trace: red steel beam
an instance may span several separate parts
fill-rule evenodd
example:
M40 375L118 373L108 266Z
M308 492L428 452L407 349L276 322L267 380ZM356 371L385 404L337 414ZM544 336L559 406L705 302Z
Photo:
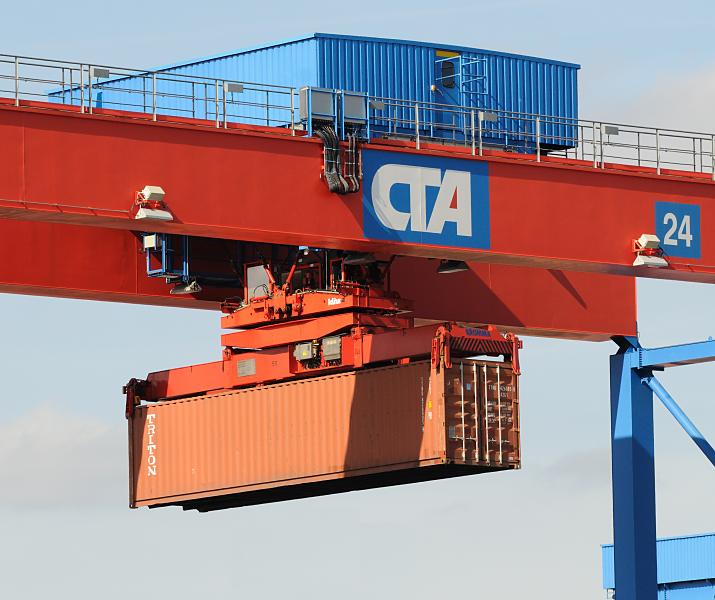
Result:
M635 335L636 311L635 279L599 274L554 271L477 263L471 263L472 272L441 275L436 274L437 261L402 256L393 263L391 279L392 287L404 297L415 301L417 318L432 321L453 320L474 323L490 323L523 334L595 340L606 340L612 335ZM170 296L169 286L161 279L151 279L146 276L144 256L134 234L126 231L49 223L0 220L0 292L218 310L220 301L235 294L235 290L208 287L197 296ZM220 325L217 313L217 332Z
M146 229L208 237L381 252L426 257L454 258L520 266L715 282L715 242L706 235L715 225L715 185L705 178L656 175L643 170L598 170L579 162L547 159L540 163L513 156L470 157L459 149L423 149L421 156L432 155L487 162L489 175L491 242L488 250L471 249L368 239L363 232L362 194L339 196L329 193L320 178L322 147L315 139L243 128L215 129L189 124L151 122L127 116L88 115L29 107L14 107L0 104L0 217L129 229ZM699 206L703 247L699 258L674 258L669 269L634 269L631 239L655 230L655 203L664 201ZM141 225L128 212L136 191L148 184L163 186L174 223ZM386 150L395 154L416 152L393 142L375 142L366 146Z

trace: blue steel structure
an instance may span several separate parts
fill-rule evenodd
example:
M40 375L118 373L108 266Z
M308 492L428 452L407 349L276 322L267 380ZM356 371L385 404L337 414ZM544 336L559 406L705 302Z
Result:
M715 361L715 342L711 339L704 342L650 349L642 348L636 338L616 338L619 352L611 357L612 478L613 492L614 555L615 566L614 583L618 600L656 600L658 592L654 453L653 394L659 397L715 467L715 453L712 447L687 417L655 377L653 373L671 367Z
M148 277L163 278L169 283L189 283L193 281L218 285L225 288L242 287L242 279L234 272L213 272L209 269L216 264L206 261L207 252L204 241L190 236L160 233L140 234L145 255L146 273ZM240 257L240 243L226 243L223 248L225 255L229 261L238 261ZM203 252L199 252L197 257L194 248L195 244L200 246L202 241L204 245ZM196 262L203 266L197 267Z
M657 559L657 587L659 600L713 600L715 596L715 533L659 539L656 547ZM602 545L603 589L612 590L616 589L614 566L614 545Z
M163 234L142 235L143 241L152 236L156 241L155 246L145 248L147 276L181 280L188 283L190 276L190 253L188 236L172 236Z
M414 103L437 104L444 108L431 107L424 120L431 124L423 129L422 135L438 138L460 138L468 124L453 108L459 106L508 115L541 115L550 118L542 132L544 147L569 147L575 135L574 123L578 116L577 64L554 60L461 46L402 40L319 33L152 69L143 74L98 79L93 82L96 108L152 112L152 79L145 74L161 73L156 92L161 98L163 114L210 120L219 118L224 97L228 94L230 103L240 102L240 111L231 120L257 125L279 126L287 122L286 112L292 104L290 90L305 87L358 92L369 97L399 101L387 106L387 110L373 114L373 132L412 133L411 129L400 125L411 120L410 112ZM510 140L524 135L524 124L515 118L500 118L499 122L485 124L495 132L489 142L508 146ZM49 93L50 101L80 104L80 88L71 85ZM248 82L240 92L227 92L206 81L188 80L186 76ZM267 89L266 85L285 86L285 90ZM175 79L163 77L170 74L177 75Z

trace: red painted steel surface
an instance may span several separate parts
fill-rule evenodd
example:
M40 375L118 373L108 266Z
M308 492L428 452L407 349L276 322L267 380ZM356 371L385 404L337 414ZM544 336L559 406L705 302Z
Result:
M304 483L350 478L354 480L365 475L455 464L472 468L460 474L515 468L520 465L517 385L509 367L501 364L499 374L495 365L466 359L436 373L427 362L367 370L148 405L138 408L129 421L130 451L130 502L132 507L187 502L267 489L283 493L286 488ZM244 503L238 496L235 505Z
M599 341L607 340L618 331L636 333L637 302L635 278L603 274L516 267L498 264L470 263L470 271L445 275L435 274L436 262L409 258L398 258L393 264L391 274L393 287L406 297L413 298L416 318L438 321L454 320L480 324L493 324L502 329L525 335L535 335Z
M471 264L472 272L443 275L436 274L437 262L414 258L398 258L392 267L392 287L404 297L415 300L415 317L435 321L454 320L473 323L491 323L503 329L525 334L600 340L608 339L613 334L634 335L636 318L635 280L628 277L572 272L565 272L478 263ZM166 306L218 309L221 301L235 293L231 290L207 289L197 296L170 296L170 287L163 280L146 278L144 257L133 234L119 230L0 219L0 292L124 302Z
M701 203L701 230L712 231L715 220L715 186L704 178L659 176L630 169L600 171L575 162L552 160L539 163L494 155L481 159L489 162L491 206L491 250L484 251L369 240L362 235L362 194L338 197L329 193L320 178L321 147L317 140L248 130L218 130L185 125L4 106L0 106L0 165L0 216L19 219L36 219L130 229L141 228L202 236L435 257L448 257L547 268L627 274L634 274L631 239L654 229L654 203L660 201ZM650 277L715 282L715 241L703 237L701 259L676 259L673 269L641 269L638 274ZM147 184L160 185L167 191L166 202L175 217L175 223L139 225L127 213L136 191ZM400 152L415 152L399 145L374 143L370 146ZM424 151L458 157L463 151L453 149Z
M213 309L218 309L220 301L236 292L219 289L206 290L199 298L188 296L170 296L170 287L161 279L146 277L145 258L135 237L131 232L117 230L40 222L0 220L0 292L131 303Z
M311 319L334 312L350 310L368 312L412 312L412 301L390 293L378 288L366 288L354 284L337 282L335 291L315 293L313 289L286 293L284 289L273 289L270 296L253 297L247 306L237 307L235 311L222 317L221 322L223 329L244 329L259 326L263 328L284 318L287 304L291 306L291 318Z
M323 338L335 332L357 326L361 326L373 328L409 328L414 324L411 318L371 314L362 314L354 312L342 312L335 314L328 314L318 317L301 318L297 321L281 322L265 325L260 328L228 333L221 336L221 345L239 348L265 348L282 345L297 341Z
M138 398L150 402L271 383L292 379L313 377L387 364L404 364L430 356L433 366L444 364L451 368L452 357L480 356L503 357L517 376L520 372L518 354L523 342L511 334L503 335L494 328L463 327L450 323L414 327L403 319L385 317L381 315L355 315L344 313L305 322L301 320L287 321L281 325L282 330L271 327L276 339L285 338L279 347L272 335L266 336L262 328L241 332L244 342L239 348L225 348L222 361L150 373L144 381L138 379L126 386L128 412L136 404L129 401ZM339 336L337 351L326 357L320 343L326 335ZM301 359L295 356L296 343L316 342L314 352ZM320 331L320 326L331 323L333 327Z

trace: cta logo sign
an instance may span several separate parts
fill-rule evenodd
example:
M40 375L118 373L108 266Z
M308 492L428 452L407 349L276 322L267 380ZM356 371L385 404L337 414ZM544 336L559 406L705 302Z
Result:
M490 247L488 167L484 162L391 152L365 150L363 154L363 230L367 238L459 247L486 249Z

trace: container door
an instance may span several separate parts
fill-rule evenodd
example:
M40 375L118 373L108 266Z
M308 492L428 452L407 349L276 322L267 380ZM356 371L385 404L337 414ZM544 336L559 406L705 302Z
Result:
M451 139L464 139L464 124L465 120L459 107L463 105L461 82L461 56L456 52L437 50L435 54L435 83L433 87L433 97L432 102L439 106L435 107L432 119L435 137Z

